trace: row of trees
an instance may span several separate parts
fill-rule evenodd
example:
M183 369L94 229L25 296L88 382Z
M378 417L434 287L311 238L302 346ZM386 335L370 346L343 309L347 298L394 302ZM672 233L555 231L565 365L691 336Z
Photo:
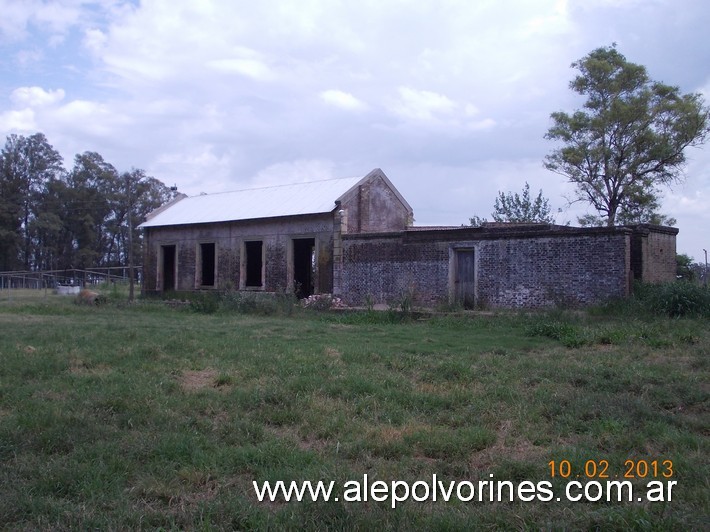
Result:
M142 241L138 225L144 221L147 214L171 199L175 193L161 182L139 169L120 172L95 152L86 152L75 156L73 169L64 169L62 156L54 149L41 132L29 136L9 135L0 155L0 271L17 270L54 270L59 269L122 266L128 265L130 242L134 257L141 257Z
M546 157L544 164L546 168L563 176L575 185L575 196L567 201L588 203L597 213L578 218L581 225L617 225L643 223L673 225L675 220L659 213L661 187L682 182L686 148L702 145L710 131L710 112L700 94L682 94L679 88L651 80L644 66L629 62L613 45L596 49L571 65L580 72L570 83L570 89L586 98L582 108L570 113L559 111L551 114L552 124L545 137L561 144ZM533 202L530 198L527 184L523 196L499 193L493 217L497 221L532 222L550 222L550 216L541 192ZM484 219L474 215L470 223L479 225Z

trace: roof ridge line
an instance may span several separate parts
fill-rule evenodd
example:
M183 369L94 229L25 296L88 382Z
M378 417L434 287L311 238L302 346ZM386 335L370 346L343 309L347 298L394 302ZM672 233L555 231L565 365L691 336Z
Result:
M363 179L359 176L353 176L349 177L345 177L321 179L318 180L279 184L247 188L236 189L218 192L205 193L201 193L187 197L192 198L207 196L213 196L221 194L230 194L230 193L269 189L272 188L280 188L292 186L310 184L327 182L332 181L344 180Z

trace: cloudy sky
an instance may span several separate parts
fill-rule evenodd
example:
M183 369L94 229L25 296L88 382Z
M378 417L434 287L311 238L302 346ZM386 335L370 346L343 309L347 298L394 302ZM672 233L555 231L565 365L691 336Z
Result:
M615 43L629 61L645 65L653 79L678 86L685 92L702 92L710 102L710 3L706 0L81 0L0 0L0 135L44 133L71 168L75 154L95 150L121 171L136 167L190 195L279 183L361 175L381 167L412 205L417 225L467 223L471 215L490 216L497 191L521 191L526 181L550 199L559 223L573 222L587 207L565 201L572 189L563 178L543 169L542 161L555 145L543 138L554 110L572 111L583 103L567 86L576 72L569 65L595 48ZM678 219L678 250L700 260L710 243L710 142L705 148L689 150L685 183L666 192L662 211Z

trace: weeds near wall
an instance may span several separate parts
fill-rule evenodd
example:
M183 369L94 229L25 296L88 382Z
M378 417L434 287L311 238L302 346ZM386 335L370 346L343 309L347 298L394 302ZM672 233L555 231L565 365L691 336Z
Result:
M663 315L676 318L681 317L710 317L710 291L696 284L685 281L678 281L659 285L639 284L635 287L634 296L648 311L658 315Z
M220 310L231 312L237 312L249 314L264 315L291 315L297 305L298 300L293 293L260 293L232 291L223 294L220 306Z
M699 339L695 329L697 322L689 320L682 322L668 320L664 317L639 315L633 316L626 314L624 309L623 319L612 319L621 315L617 312L608 312L603 316L599 316L595 313L577 314L557 310L518 318L526 322L524 329L527 336L534 337L542 337L556 340L566 347L571 348L605 345L611 346L632 345L644 345L654 348L665 348L686 346L698 343Z
M637 316L641 315L670 317L674 318L695 317L710 317L710 291L696 284L685 281L678 281L670 283L658 284L635 283L633 292L633 296L629 298L613 300L599 307L590 309L590 314L606 315Z
M291 315L298 302L296 295L285 293L262 293L228 290L220 292L192 292L181 295L187 302L189 311L201 314L228 313L240 313L266 316L279 315Z
M213 314L218 310L220 305L219 294L211 292L199 292L191 295L189 299L189 307L191 311L203 314Z

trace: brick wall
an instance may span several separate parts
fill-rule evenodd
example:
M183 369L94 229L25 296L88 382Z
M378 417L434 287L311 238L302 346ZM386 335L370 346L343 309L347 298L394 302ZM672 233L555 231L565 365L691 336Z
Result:
M457 249L473 249L475 258L476 298L478 306L496 308L531 308L558 305L588 305L613 297L622 297L628 294L630 263L629 253L631 230L620 228L597 228L587 229L552 226L539 226L527 228L464 228L451 230L409 231L385 235L343 235L343 273L341 293L347 303L361 305L368 298L377 303L396 303L406 294L414 295L419 304L432 304L450 300L453 296L452 264Z
M388 303L397 304L406 295L413 295L419 304L435 304L447 299L448 287L448 245L444 242L428 242L406 243L400 235L391 234L358 238L353 236L343 237L343 269L341 287L341 293L346 302L356 305L361 305L369 298L374 303Z

